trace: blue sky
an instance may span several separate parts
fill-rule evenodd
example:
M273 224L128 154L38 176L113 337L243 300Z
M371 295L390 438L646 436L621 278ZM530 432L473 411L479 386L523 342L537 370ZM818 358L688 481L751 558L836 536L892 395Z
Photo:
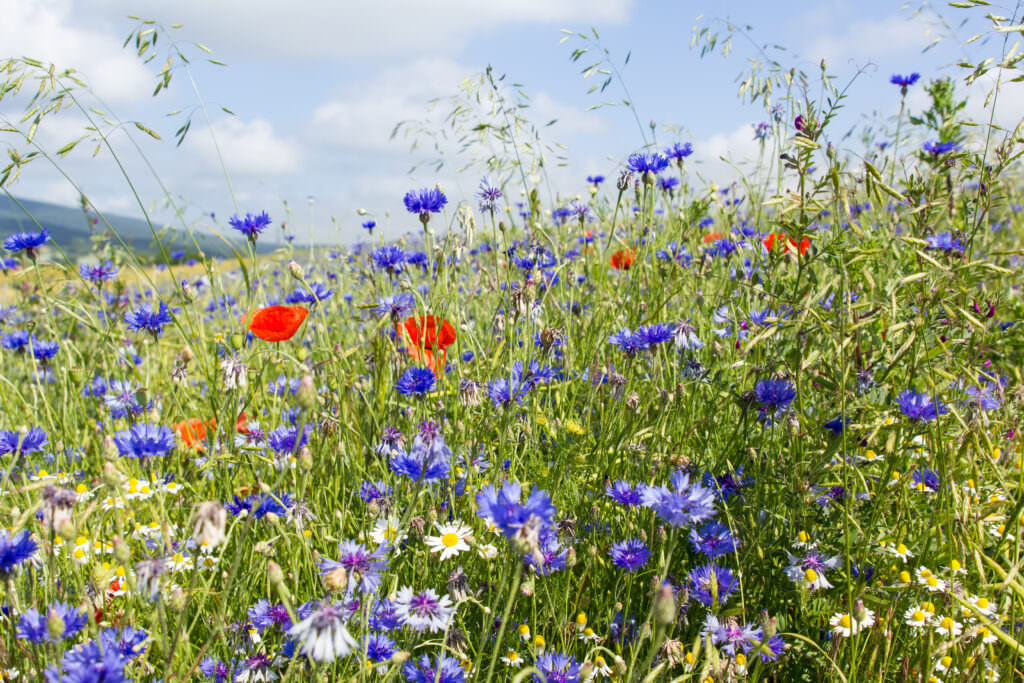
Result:
M403 212L401 200L405 190L441 183L453 202L471 199L481 172L453 173L463 163L454 157L441 172L407 172L424 155L409 153L409 141L387 139L398 119L427 117L427 100L456 93L460 81L489 65L525 87L533 100L526 114L538 123L559 119L544 135L567 146L568 167L550 169L552 184L563 198L584 192L587 173L615 174L617 164L643 144L631 112L622 107L586 111L597 99L579 73L587 57L574 64L567 59L577 39L562 43L559 29L596 30L617 63L632 51L623 75L644 125L654 120L659 144L688 140L696 148L690 167L710 180L727 183L732 173L720 155L739 163L757 156L750 126L766 117L761 106L743 105L736 97L736 77L756 51L744 38L735 40L732 55L700 57L688 44L698 15L749 24L756 43L786 45L782 60L814 75L823 56L836 82L844 85L860 66L870 66L850 87L848 103L831 136L853 154L864 150L856 136L843 142L841 134L869 120L892 118L898 107L898 92L887 81L893 73L964 76L953 64L964 55L994 54L998 45L985 39L964 47L965 38L985 26L980 16L937 5L950 24L974 16L968 26L943 29L934 10L879 0L769 3L723 0L719 2L616 0L381 0L377 2L248 0L179 0L173 4L120 0L0 0L7 20L0 29L0 42L12 56L22 54L80 70L119 119L143 121L164 136L162 143L135 136L169 192L187 202L188 216L200 226L211 211L222 221L236 210L202 116L196 112L188 140L175 149L172 134L182 119L165 115L175 109L193 110L198 101L181 72L167 93L152 99L153 75L163 58L146 66L120 45L133 26L129 13L184 27L171 33L181 42L198 41L210 46L228 68L206 65L195 48L192 74L208 107L240 210L267 210L278 223L286 218L283 200L293 209L289 221L301 240L312 232L317 241L351 241L361 237L359 207L372 212L393 236L418 227L418 221ZM61 163L100 210L140 215L129 188L106 153L91 158L91 145ZM27 168L13 193L75 205L78 191L42 162ZM163 194L123 133L111 137L148 208ZM52 152L73 137L86 122L73 110L43 124L38 141ZM999 111L1009 117L1024 104L1014 85ZM20 118L17 102L0 102L0 116ZM920 86L907 99L912 111L926 104ZM971 91L971 114L981 117L980 86ZM622 99L618 84L612 84L602 99ZM924 55L922 50L940 36L948 36Z

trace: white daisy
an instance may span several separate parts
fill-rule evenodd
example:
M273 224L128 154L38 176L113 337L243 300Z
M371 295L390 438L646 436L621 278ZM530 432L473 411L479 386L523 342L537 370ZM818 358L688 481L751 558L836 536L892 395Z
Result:
M424 540L431 552L436 553L440 552L440 560L442 561L470 550L469 543L472 539L472 528L459 520L455 520L445 524L434 523L439 534L435 536L425 536Z
M382 517L377 519L373 528L370 533L371 540L379 546L386 544L395 550L395 555L402 542L406 537L406 530L399 529L400 521L396 516L392 516Z
M292 626L287 632L301 643L301 652L317 662L329 662L348 656L357 645L357 641L346 629L344 623L346 611L343 604L321 604L305 619Z

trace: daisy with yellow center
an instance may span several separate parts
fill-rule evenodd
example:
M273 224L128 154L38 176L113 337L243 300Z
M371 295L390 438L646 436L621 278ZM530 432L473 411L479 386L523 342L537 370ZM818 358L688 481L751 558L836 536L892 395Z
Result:
M904 621L907 625L917 629L923 629L930 623L931 615L921 606L911 606L904 614Z
M501 658L502 663L517 668L524 664L522 659L515 650L508 650L505 656Z
M481 559L489 561L496 559L498 555L497 547L493 544L487 543L489 544L484 544L477 547L477 553Z
M399 529L400 521L395 515L378 518L373 528L370 532L370 539L379 546L385 544L397 550L401 543L406 538L406 531L403 529Z
M914 557L914 553L907 548L905 544L901 543L887 545L885 549L892 554L904 561L910 558Z
M963 628L961 624L952 618L947 616L937 620L936 631L940 634L952 638L958 637L962 632Z
M614 672L603 657L597 654L592 662L595 672L603 678L609 678L613 676Z
M472 528L459 520L455 520L444 524L435 523L438 534L434 536L425 536L424 540L432 553L440 553L440 560L444 561L461 553L469 551L472 538Z
M524 623L518 626L518 633L522 640L529 643L530 637L530 630L529 625Z
M854 614L846 613L836 613L830 620L831 629L833 633L842 637L847 638L873 626L875 622L875 615L873 611L869 609L864 609L859 619Z

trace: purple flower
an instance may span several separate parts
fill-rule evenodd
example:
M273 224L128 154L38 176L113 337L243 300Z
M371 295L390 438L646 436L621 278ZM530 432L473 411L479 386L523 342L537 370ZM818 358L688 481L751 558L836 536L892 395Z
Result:
M920 394L908 389L900 394L897 399L897 404L902 413L912 421L934 421L938 416L947 413L947 409L941 402L935 401L926 394Z
M923 150L937 157L959 149L959 144L953 141L940 142L928 141L923 144Z
M396 274L402 272L405 263L407 259L405 252L402 248L394 245L385 245L372 252L371 257L378 270L384 270L392 274Z
M339 568L345 569L348 577L347 595L357 590L365 593L375 593L381 586L381 573L388 568L388 562L386 558L389 548L384 544L371 553L362 545L354 541L344 540L338 545L340 557L337 561L325 558L321 558L319 562L320 574L324 575Z
M954 253L962 253L965 249L963 243L950 232L944 232L928 236L926 239L928 243L928 249L932 249L937 250Z
M439 213L447 203L447 199L440 189L434 188L432 189L422 189L418 191L411 191L406 194L404 198L404 203L406 208L410 213L414 213L419 215L421 222L426 223L429 219L429 213Z
M614 565L629 572L637 571L645 566L651 554L645 542L639 538L633 538L613 544L609 553Z
M15 253L24 250L26 255L31 259L35 258L39 247L50 240L50 236L46 228L43 228L41 232L35 233L21 232L10 235L4 241L4 248L8 251Z
M698 484L691 483L689 474L679 469L672 475L671 486L648 486L643 493L643 505L651 508L667 523L673 526L688 526L711 518L715 515L714 503L715 497L712 491Z
M914 72L908 75L899 75L895 74L891 76L890 83L899 86L903 95L905 95L908 88L916 83L920 77L920 73Z
M716 616L709 614L706 619L702 635L711 634L715 645L719 646L730 655L735 655L740 648L743 652L748 652L760 644L763 637L763 631L761 627L750 624L741 627L732 617L720 623Z
M644 153L633 154L628 158L626 166L632 172L644 175L645 173L658 174L665 170L669 164L669 160L660 154L655 152L650 154Z
M492 485L488 485L477 494L476 501L478 506L477 515L493 523L498 530L509 539L513 538L521 529L532 521L541 526L550 526L555 509L547 492L541 489L533 489L524 504L520 502L522 491L521 486L515 482L506 482L499 491Z
M690 570L688 575L690 594L707 607L712 608L724 606L728 598L738 587L732 572L727 568L711 563Z
M257 630L261 633L269 628L277 627L282 631L286 631L293 625L285 607L279 604L271 604L267 599L260 599L253 607L248 610L248 619Z
M138 424L132 426L127 430L116 433L113 437L113 441L121 457L140 459L165 456L176 446L176 438L174 432L165 426L159 425Z
M631 330L627 328L622 328L607 339L609 343L617 347L628 355L634 355L640 351L649 348L649 344L644 336L635 333Z
M17 631L17 637L37 644L44 642L59 642L71 638L84 628L88 621L86 613L78 608L61 602L55 602L49 606L48 611L41 613L35 609L29 608L22 613L19 620ZM59 617L64 626L63 631L55 640L51 638L48 626L48 620L51 613Z
M627 507L634 507L642 505L642 493L644 488L644 484L639 484L634 488L627 481L620 480L606 486L606 495L617 503Z
M231 227L246 237L249 241L254 243L262 231L270 225L271 219L267 213L264 211L258 214L247 213L244 218L240 218L237 214L231 217L228 222Z
M139 332L148 332L156 338L160 335L164 327L172 321L167 305L163 302L159 302L158 309L154 310L152 303L146 302L137 309L126 313L124 319L128 329Z
M539 683L543 681L547 683L578 683L580 679L580 666L574 656L567 655L558 652L540 654L536 659L536 666L543 672L543 677L534 674L533 679Z
M365 640L365 647L367 655L367 659L375 663L388 662L393 655L398 649L395 641L385 634L381 633L370 633Z
M681 164L683 159L693 154L693 151L691 143L687 143L683 144L679 143L675 143L670 147L666 148L664 152L667 157Z
M796 389L785 379L765 379L758 382L755 386L754 391L756 398L760 405L759 409L763 414L772 413L777 414L783 412L796 397Z
M396 323L401 321L408 317L415 310L415 299L413 294L409 293L400 293L396 295L380 298L375 308L373 309L375 314L378 318L389 317L391 321Z
M394 384L396 391L405 396L413 396L422 397L434 390L436 386L436 378L433 371L428 368L415 366L407 369L399 379Z
M105 261L96 265L90 264L80 264L80 274L82 278L95 285L99 286L105 281L114 279L119 271L118 267L110 261Z
M594 175L592 176L587 176L586 181L596 187L602 183L606 178L602 175Z
M714 559L723 555L735 552L736 541L730 530L726 525L716 521L706 522L702 527L692 529L689 536L691 544L695 551L699 552L709 559Z
M480 208L481 212L494 212L497 200L503 196L501 189L491 184L490 179L486 177L481 180L477 196L480 200Z
M437 653L432 663L429 655L423 655L419 660L411 659L403 665L402 673L409 683L463 683L465 679L465 672L457 659L442 653Z
M5 455L13 453L21 455L28 455L38 451L48 442L48 434L39 427L32 427L23 435L16 431L0 431L0 455Z

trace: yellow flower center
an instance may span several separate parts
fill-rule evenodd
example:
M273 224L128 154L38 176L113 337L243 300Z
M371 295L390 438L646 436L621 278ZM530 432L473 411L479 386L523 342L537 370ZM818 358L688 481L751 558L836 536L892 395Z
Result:
M576 618L576 623L581 626L585 626L587 623L587 618L586 614L581 612Z
M983 639L988 637L989 635L989 630L985 627L980 627L978 631L978 633L979 637L983 638Z
M442 536L441 540L443 545L448 548L456 546L459 540L459 536L453 532L448 532Z
M926 615L920 610L915 610L912 615L912 621L925 621Z
M517 652L513 650L509 650L507 653L506 658L511 661L514 661L518 659L518 655Z
M959 571L961 568L961 564L955 559L951 561L950 566L951 570L955 571Z
M948 655L941 657L941 662L943 666L948 668L952 663L952 657Z
M809 534L805 531L800 531L798 534L798 541L801 543L808 543L810 539Z
M839 625L843 628L849 629L852 625L852 621L850 615L844 613L839 620Z
M928 601L922 604L922 609L931 614L934 614L936 609L934 603Z
M941 627L947 630L951 630L954 624L953 620L949 617L944 617L940 623Z
M746 663L746 659L745 655L741 652L736 654L735 661L738 666L744 666Z
M979 597L976 603L978 608L983 610L989 608L989 601L984 597Z
M524 636L529 634L530 630L528 625L524 624L521 624L518 628L519 634Z
M804 577L806 581L810 582L814 582L817 580L818 576L815 570L809 568L805 572Z
M911 578L909 572L904 570L899 573L899 578L902 583L909 583Z
M926 582L928 586L933 588L937 586L938 584L938 580L933 576L929 576L926 581Z
M896 549L896 553L900 555L904 555L907 553L907 549L905 545L901 543L901 544L897 545Z

